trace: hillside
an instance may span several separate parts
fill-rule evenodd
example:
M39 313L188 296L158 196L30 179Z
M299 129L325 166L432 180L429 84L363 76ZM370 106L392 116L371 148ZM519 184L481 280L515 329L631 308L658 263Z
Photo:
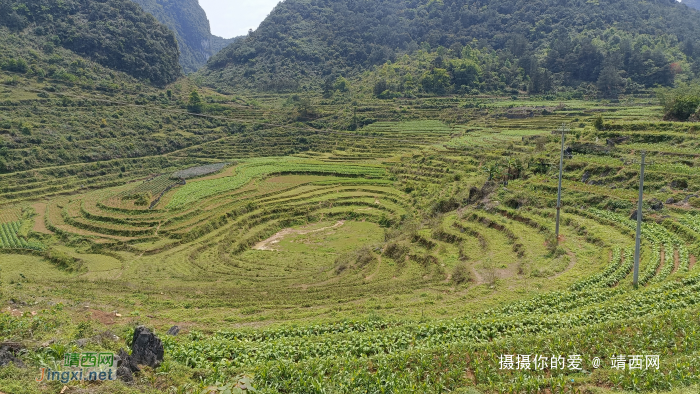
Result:
M156 85L164 85L173 81L181 75L178 59L177 45L173 33L129 0L69 0L58 2L43 0L29 2L17 0L1 0L0 5L0 27L8 29L14 34L22 36L36 36L43 42L42 51L50 54L56 46L61 46L111 69L121 71L139 79L147 80Z
M175 33L131 0L0 0L0 394L298 394L448 394L545 393L549 394L700 393L700 84L697 12L668 0L375 0L285 0L258 31L228 47L203 70L182 76ZM206 36L202 14L184 15L189 31ZM93 364L103 369L116 351L120 360L94 382ZM226 41L212 35L210 48L222 48Z
M134 0L146 11L151 14L159 21L169 27L176 35L180 52L180 64L186 73L194 72L206 63L211 56L236 40L236 38L227 39L212 35L206 14L199 4L197 0L178 0L174 1L156 0Z
M217 54L201 72L210 86L226 84L232 87L274 91L293 91L320 87L324 80L338 76L355 77L375 66L395 61L405 54L413 55L420 49L434 53L441 47L459 58L465 45L490 55L492 61L478 65L500 82L478 87L483 91L526 88L530 81L537 81L534 92L556 90L562 87L574 87L601 82L612 90L630 85L634 88L671 84L676 74L698 72L697 59L700 55L700 13L687 11L686 7L672 0L640 2L632 0L609 1L557 0L480 0L476 1L456 0L410 2L387 0L371 2L316 0L288 0L278 5L254 33ZM446 67L428 64L423 71Z

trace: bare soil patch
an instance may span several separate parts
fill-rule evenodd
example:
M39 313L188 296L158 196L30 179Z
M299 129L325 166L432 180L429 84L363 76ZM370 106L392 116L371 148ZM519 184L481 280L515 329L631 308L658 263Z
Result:
M680 262L680 258L678 250L675 250L674 253L674 266L673 273L677 272L679 268Z
M254 250L273 251L278 250L273 247L276 245L287 236L292 235L302 235L319 232L340 227L344 225L346 221L338 221L335 225L312 230L308 229L294 229L290 228L284 229L275 234L269 238L258 243L253 247Z
M47 204L42 202L36 202L32 206L37 214L34 220L34 225L32 231L47 234L53 234L53 232L46 228L44 218Z
M113 313L109 313L94 309L90 309L89 312L92 320L96 320L105 325L111 325L115 324L117 316Z

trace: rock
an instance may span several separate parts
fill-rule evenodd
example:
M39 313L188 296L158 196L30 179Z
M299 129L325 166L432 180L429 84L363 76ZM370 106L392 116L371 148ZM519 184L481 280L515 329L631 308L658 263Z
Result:
M52 344L55 343L55 340L51 339L53 340L50 340L41 344L40 346L46 348L44 347L48 347Z
M167 331L167 335L176 336L178 335L180 331L180 327L178 326L173 326Z
M80 348L82 348L90 342L90 339L88 338L84 338L76 340L76 345Z
M583 174L581 183L585 183L590 179L591 175L591 174L587 171Z
M667 206L669 204L674 204L676 202L674 198L673 197L669 197L666 201Z
M135 329L132 345L132 352L131 357L138 365L146 365L153 368L157 368L163 360L164 354L164 349L160 339L144 326L140 326Z
M633 209L635 210L632 210L630 216L628 217L632 220L637 221L637 209Z
M673 189L686 189L688 186L688 184L686 180L682 179L675 179L677 180L673 180L670 184L670 187Z
M13 362L17 367L24 368L23 362L15 357L15 350L8 346L2 346L0 349L0 367L3 367Z
M0 349L4 349L9 351L15 354L21 350L25 348L25 346L18 342L4 342L0 343Z
M469 191L469 195L468 199L470 202L474 202L482 198L483 194L481 190L476 187L472 186Z
M567 148L564 152L564 156L567 158L571 159L573 156L573 151L571 147L567 147Z
M133 373L140 371L137 364L134 360L124 349L120 349L118 354L119 362L117 370L117 378L125 382L133 382Z
M648 202L652 210L659 211L663 209L664 205L661 201L655 198L654 198Z
M117 368L117 373L116 371L117 378L125 382L130 383L128 382L133 382L133 374L131 370L127 367L123 366L121 366Z

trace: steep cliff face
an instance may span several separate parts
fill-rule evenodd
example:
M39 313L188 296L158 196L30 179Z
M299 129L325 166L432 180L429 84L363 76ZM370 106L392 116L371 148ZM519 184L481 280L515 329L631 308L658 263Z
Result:
M211 34L209 22L206 14L199 4L197 0L132 0L140 5L146 11L175 32L180 50L180 64L186 73L194 72L206 63L208 59L236 39L224 39Z

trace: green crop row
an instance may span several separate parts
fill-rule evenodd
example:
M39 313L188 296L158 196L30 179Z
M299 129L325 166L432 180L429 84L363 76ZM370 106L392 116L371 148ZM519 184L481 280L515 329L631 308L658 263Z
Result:
M40 250L45 249L43 245L37 242L31 242L19 236L19 232L22 225L22 221L14 221L0 224L0 248L11 249L23 249Z
M274 174L316 174L376 178L384 176L385 170L380 167L359 166L335 164L321 164L281 159L277 160L271 159L258 159L251 160L237 168L234 176L189 183L178 189L169 204L167 208L178 208L201 200L214 195L237 189L256 178Z
M448 352L455 347L468 346L481 347L511 338L545 339L555 337L564 330L581 329L602 324L616 324L638 316L645 316L647 321L655 316L667 316L669 312L685 310L700 304L700 275L677 282L669 282L639 290L610 289L602 291L606 296L597 301L584 300L577 303L571 309L551 314L548 304L570 303L580 292L559 292L543 295L542 300L550 300L525 314L513 314L505 309L494 310L475 316L433 323L372 323L365 327L335 324L326 326L315 326L305 330L292 327L256 336L246 332L237 333L233 332L220 333L208 338L198 334L185 338L164 338L165 350L173 359L194 368L202 368L223 373L240 370L278 372L277 368L294 368L311 364L320 365L339 362L348 363L360 362L373 363L386 358L400 357L417 353ZM338 385L343 379L335 374L316 374L316 370L309 370L302 374L306 377L316 376L325 381L324 387ZM546 349L557 351L567 347L565 339L561 344L551 343ZM601 353L596 356L609 357L612 353L605 352L600 345L594 348ZM258 373L258 383L265 387L270 382ZM275 379L275 383L283 383L285 379ZM581 342L587 344L601 342Z

